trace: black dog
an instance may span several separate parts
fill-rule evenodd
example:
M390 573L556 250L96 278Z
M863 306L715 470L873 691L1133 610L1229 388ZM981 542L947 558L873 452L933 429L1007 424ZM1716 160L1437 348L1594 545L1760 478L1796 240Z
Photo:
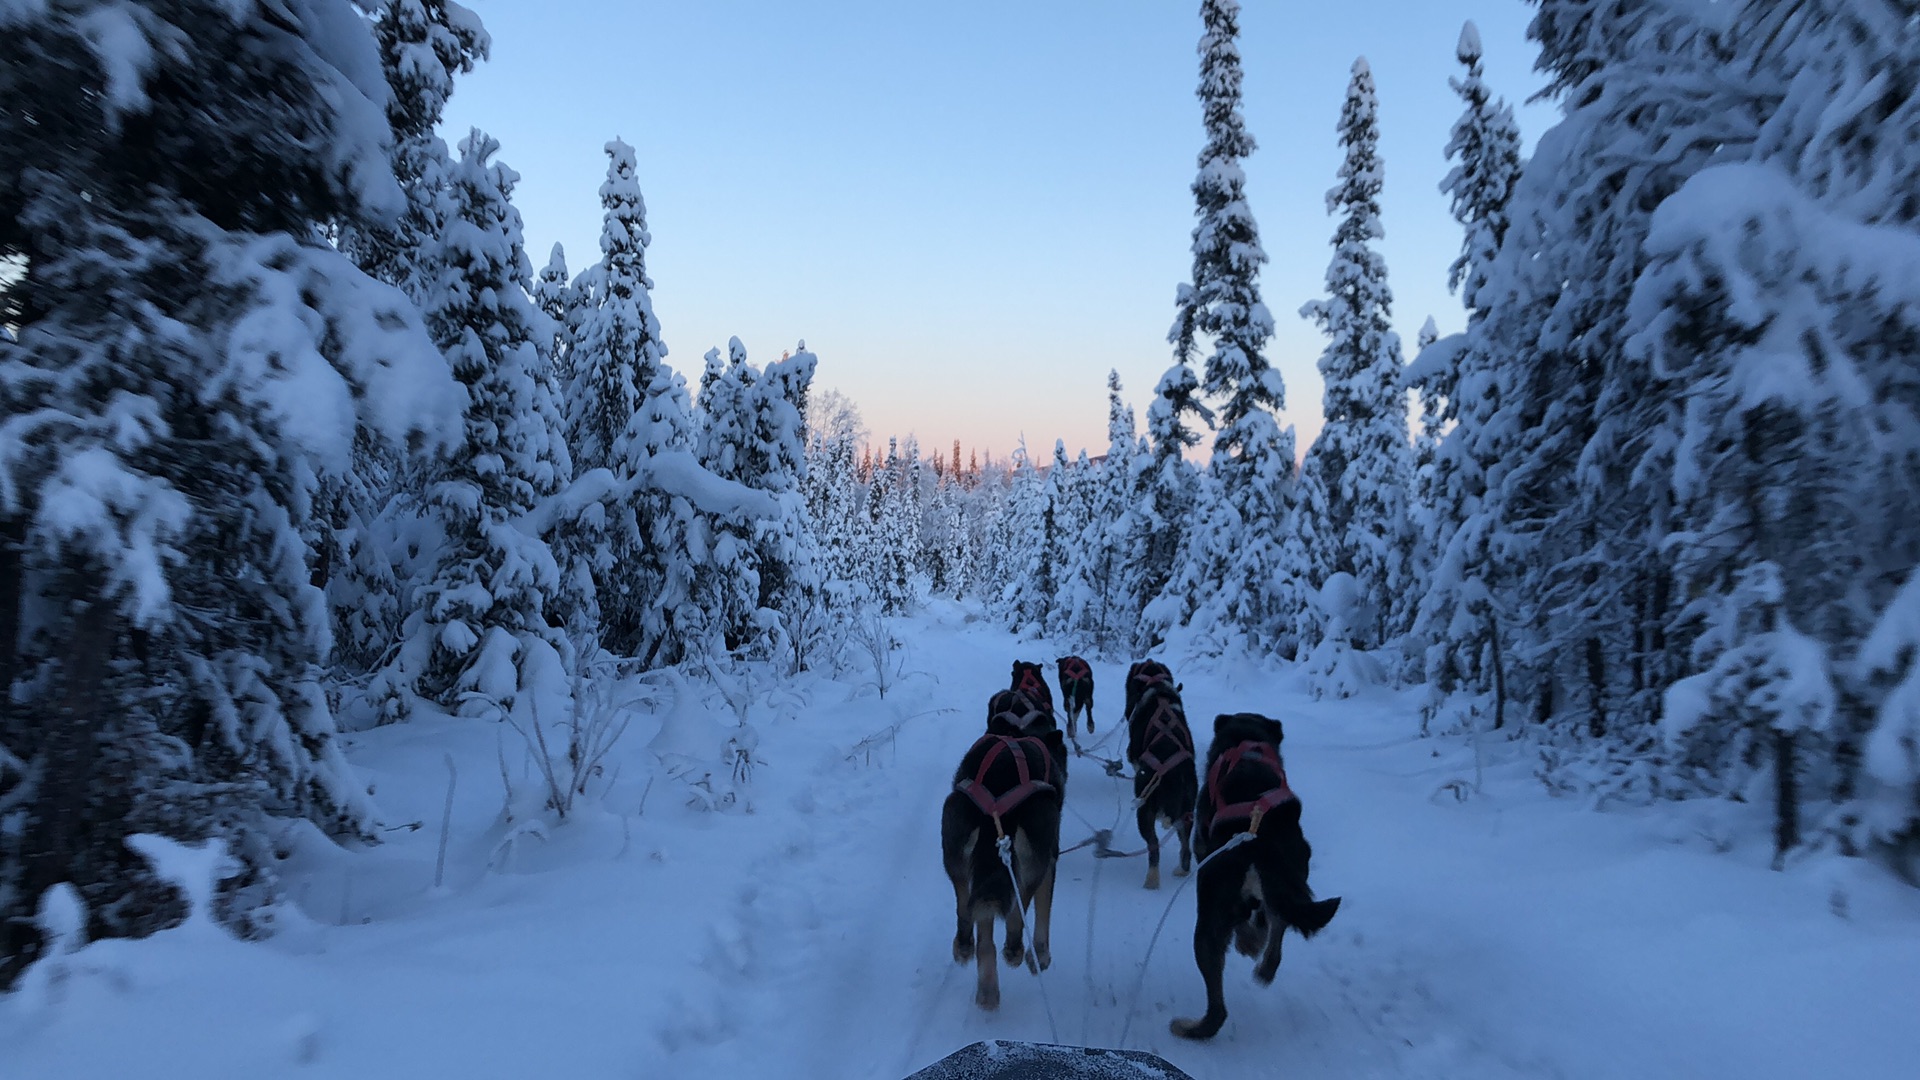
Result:
M1281 940L1289 925L1308 938L1326 926L1338 910L1340 898L1316 901L1307 882L1311 850L1300 827L1301 804L1288 785L1280 752L1283 730L1279 722L1254 713L1218 715L1194 827L1194 844L1203 861L1198 873L1194 952L1207 992L1207 1012L1199 1020L1175 1019L1170 1026L1175 1035L1196 1039L1214 1037L1227 1017L1221 981L1229 937L1244 955L1259 957L1254 976L1263 984L1270 983L1281 960ZM1229 850L1220 851L1243 832L1252 837Z
M1061 688L1061 704L1068 718L1067 731L1070 738L1076 738L1076 717L1082 713L1085 717L1087 734L1093 735L1094 723L1092 718L1094 683L1090 665L1077 655L1057 659L1057 675Z
M1130 665L1123 689L1123 724L1132 715L1142 694L1150 687L1158 685L1167 685L1177 692L1182 688L1173 681L1171 670L1157 660L1147 659Z
M1027 695L1009 691L994 696L1005 708L990 715L987 730L963 756L943 807L941 833L943 862L956 896L956 929L952 952L957 963L978 959L975 1002L984 1009L997 1009L1000 997L993 937L994 919L1006 921L1005 960L1016 967L1027 959L1022 943L1026 905L1034 909L1033 970L1050 967L1050 919L1066 774L1066 741L1048 716L1039 724L1040 709ZM1018 880L1018 894L996 847L1002 835L1010 839L1012 869Z
M1014 689L996 692L989 700L987 714L987 731L1019 736L1042 736L1059 731L1053 712L1025 691Z
M1190 834L1199 786L1196 770L1195 747L1178 690L1170 679L1145 683L1127 719L1129 735L1127 757L1133 768L1137 827L1147 846L1148 869L1144 884L1147 889L1159 888L1160 822L1177 826L1181 856L1174 874L1184 877L1189 873L1192 861Z
M1044 678L1043 668L1036 663L1015 660L1012 665L1012 676L1010 689L1026 693L1051 718L1054 714L1054 703L1050 689Z

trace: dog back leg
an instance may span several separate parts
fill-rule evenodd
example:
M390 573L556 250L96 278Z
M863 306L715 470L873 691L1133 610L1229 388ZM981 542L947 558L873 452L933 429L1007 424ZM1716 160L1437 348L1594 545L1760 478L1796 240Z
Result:
M941 830L943 865L955 893L956 928L952 949L955 962L964 964L973 958L973 892L972 885L974 849L979 841L979 828L968 816L957 796L950 796L943 807Z
M978 840L970 837L963 847L945 860L947 873L955 893L956 915L956 928L953 944L953 955L956 962L964 964L973 958L974 944L974 924L972 911L969 864L971 856L970 846Z
M994 916L988 915L976 920L974 929L977 970L977 980L975 1000L979 1007L986 1010L996 1010L1000 1003L1000 994L994 944Z
M1186 803L1186 809L1177 823L1177 828L1180 851L1178 866L1173 872L1176 876L1185 877L1191 872L1192 858L1192 844L1191 835L1194 821L1193 800L1189 799Z
M1025 962L1025 945L1024 941L1025 915L1021 903L1017 902L1007 905L1005 917L1006 937L1003 948L1003 955L1008 965L1016 968ZM1021 864L1016 861L1016 871Z
M1268 858L1262 858L1256 865L1268 927L1265 951L1255 968L1254 977L1264 985L1272 981L1280 964L1284 932L1290 925L1308 939L1325 927L1339 907L1339 898L1315 902L1305 882L1283 865Z
M1033 948L1038 968L1044 971L1050 967L1050 913L1056 880L1057 864L1050 861L1036 890L1034 905L1034 937Z
M1203 870L1194 938L1194 956L1205 985L1207 1004L1205 1015L1198 1019L1175 1018L1170 1024L1170 1030L1177 1036L1199 1040L1212 1038L1223 1025L1227 1016L1223 988L1223 976L1226 954L1239 899L1238 877L1244 874L1244 866L1229 866L1214 888L1208 888L1207 878L1214 876Z
M1276 913L1269 910L1266 917L1267 927L1264 950L1254 969L1254 979L1262 985L1270 985L1282 960L1282 946L1288 923Z
M1147 847L1148 868L1143 888L1156 891L1160 886L1160 847L1157 832L1157 816L1151 800L1136 809L1137 828Z

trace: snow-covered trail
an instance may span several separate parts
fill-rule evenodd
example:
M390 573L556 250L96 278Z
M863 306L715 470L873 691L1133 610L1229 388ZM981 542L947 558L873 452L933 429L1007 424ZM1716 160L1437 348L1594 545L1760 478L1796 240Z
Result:
M1167 1020L1200 1012L1203 991L1191 956L1193 893L1180 893L1151 956L1147 947L1180 879L1166 875L1160 892L1143 889L1144 859L1098 860L1090 848L1064 855L1054 905L1052 966L1040 979L1002 967L1003 1006L989 1014L972 1005L973 969L950 960L951 893L939 865L937 819L955 762L980 729L987 694L1006 685L1013 658L1052 663L1056 653L979 626L922 626L909 665L932 675L901 692L919 709L957 709L908 724L880 764L819 775L808 795L818 808L790 824L807 855L777 868L826 915L806 939L790 941L791 971L756 986L752 1042L689 1057L687 1077L724 1065L795 1076L897 1078L981 1037L1122 1046L1153 1049L1201 1080L1262 1076L1277 1065L1306 1076L1514 1077L1787 1076L1901 1075L1920 1052L1920 1034L1900 1017L1920 1014L1920 905L1901 889L1863 871L1851 923L1835 917L1820 885L1686 845L1690 829L1667 841L1633 815L1596 815L1546 799L1521 764L1490 763L1485 796L1461 802L1446 786L1474 776L1468 747L1414 736L1417 718L1395 694L1348 702L1314 702L1287 678L1248 672L1178 673L1203 747L1216 712L1259 709L1286 721L1289 774L1303 798L1318 890L1347 897L1339 919L1311 943L1292 937L1277 982L1259 988L1244 957L1228 962L1228 1026L1208 1045L1173 1038ZM1140 848L1125 800L1130 784L1077 757L1071 767L1063 845L1113 825L1118 848ZM1117 725L1123 664L1096 662L1098 740Z
M983 1037L1151 1048L1201 1080L1265 1076L1565 1078L1908 1076L1920 1049L1920 897L1862 861L1832 860L1783 874L1767 871L1763 829L1706 805L1595 813L1547 797L1517 745L1489 738L1483 792L1461 801L1448 785L1474 778L1472 748L1456 739L1416 739L1413 705L1396 693L1317 703L1288 675L1237 665L1175 668L1203 746L1217 712L1256 709L1284 720L1290 781L1303 799L1318 891L1346 898L1338 919L1312 942L1292 938L1274 985L1253 985L1250 960L1229 956L1227 1027L1209 1044L1176 1040L1166 1021L1201 1010L1203 990L1191 956L1193 894L1180 892L1150 958L1147 945L1181 878L1143 890L1144 859L1096 860L1090 847L1063 855L1053 912L1053 965L1041 979L1002 966L1002 1008L989 1014L972 1005L974 969L951 961L952 897L938 857L938 807L1014 658L1053 664L1055 649L1011 638L946 605L902 624L901 679L882 701L854 675L777 687L751 709L763 762L732 812L694 810L674 783L654 778L644 742L621 746L617 782L576 821L503 846L500 730L466 721L428 719L354 736L352 751L390 823L429 822L359 856L302 843L286 934L244 946L201 927L83 949L58 983L0 1000L0 1076L299 1077L846 1078L894 1080ZM1071 767L1064 844L1115 823L1115 845L1137 850L1124 781L1081 757ZM459 768L446 887L431 887L450 752ZM1096 662L1098 740L1117 726L1123 664Z

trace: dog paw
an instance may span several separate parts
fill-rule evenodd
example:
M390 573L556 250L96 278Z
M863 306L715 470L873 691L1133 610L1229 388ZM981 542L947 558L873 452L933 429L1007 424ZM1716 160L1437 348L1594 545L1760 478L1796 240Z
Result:
M975 952L974 943L971 939L955 938L952 947L953 956L956 963L965 964L972 960Z
M1158 868L1150 868L1147 874L1144 883L1144 888L1148 890L1157 890L1160 886L1160 876Z
M1171 871L1174 876L1183 878L1189 876L1191 872L1190 868L1183 863Z
M1215 1035L1224 1021L1224 1017L1219 1021L1211 1021L1206 1018L1194 1020L1176 1018L1170 1022L1169 1029L1174 1035L1184 1038L1198 1040L1210 1039Z
M1035 945L1034 956L1040 971L1045 971L1050 967L1051 961L1050 947L1043 945Z
M1018 967L1024 963L1026 955L1024 946L1020 942L1016 941L1007 944L1003 949L1002 954L1005 961L1009 966Z
M983 987L976 990L975 1003L979 1008L990 1011L997 1010L1000 1003L1000 994L997 987L989 988Z
M1264 986L1271 985L1277 972L1278 963L1271 966L1263 964L1257 965L1253 973L1253 977L1258 984Z

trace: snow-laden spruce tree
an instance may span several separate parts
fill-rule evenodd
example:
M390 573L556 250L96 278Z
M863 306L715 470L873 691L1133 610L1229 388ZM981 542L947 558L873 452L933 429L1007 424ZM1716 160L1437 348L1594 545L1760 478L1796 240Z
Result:
M796 672L820 660L831 639L832 620L846 618L845 604L826 586L820 544L807 502L808 465L805 422L817 359L801 342L798 349L767 366L754 388L744 481L752 489L766 492L777 501L778 515L757 522L754 537L761 617L771 614L773 626L762 630L770 643L784 642Z
M1044 624L1049 637L1062 637L1070 631L1073 610L1086 604L1089 599L1078 591L1078 583L1084 576L1078 565L1091 554L1079 548L1076 542L1083 533L1090 509L1089 468L1084 450L1077 461L1068 461L1063 440L1057 438L1047 480L1052 502L1049 538L1054 587L1049 595Z
M1353 575L1361 598L1347 619L1353 645L1363 649L1381 648L1398 637L1410 625L1414 536L1410 510L1412 460L1400 340L1391 328L1391 298L1385 263L1373 244L1385 235L1379 217L1384 168L1378 152L1377 99L1369 66L1363 57L1355 62L1337 128L1344 155L1337 184L1327 194L1328 212L1340 216L1332 239L1333 255L1326 276L1328 298L1304 304L1301 314L1314 320L1330 339L1318 365L1324 380L1324 427L1305 456L1301 484L1310 487L1324 517L1314 523L1316 536L1309 576L1317 585L1339 572Z
M390 160L406 201L405 211L395 219L335 222L340 248L377 279L402 287L419 305L426 302L420 259L440 228L438 191L449 163L447 148L434 130L451 95L456 74L469 71L489 53L490 39L476 16L461 5L443 0L386 0L373 15L374 34L387 90L385 113L391 133ZM411 495L417 494L416 464L362 439L352 471L324 482L317 494L308 539L315 582L325 590L333 617L336 670L349 677L363 675L392 658L409 582L395 572L405 540L416 524Z
M1455 164L1441 183L1441 191L1450 197L1453 216L1464 230L1461 251L1449 268L1449 288L1458 292L1471 319L1489 307L1492 298L1483 295L1489 272L1509 227L1508 205L1523 165L1520 136L1511 107L1503 100L1493 98L1483 79L1483 48L1476 26L1470 21L1463 26L1455 54L1465 69L1463 76L1448 81L1465 106L1442 153ZM1451 396L1443 382L1440 396Z
M1211 426L1213 415L1200 399L1198 380L1189 364L1195 347L1190 330L1177 323L1173 330L1176 360L1162 377L1148 409L1146 435L1151 448L1148 460L1135 479L1127 549L1132 593L1126 606L1136 631L1133 651L1143 654L1159 649L1168 631L1187 614L1183 597L1171 591L1189 530L1197 527L1199 472L1184 455L1204 437L1194 421Z
M572 353L572 380L568 388L569 439L577 474L607 468L615 491L605 508L605 537L595 563L603 642L610 652L639 659L646 666L674 662L711 646L714 630L694 596L712 578L703 571L711 557L711 523L682 497L659 489L648 480L657 457L690 457L695 447L695 427L685 382L664 363L667 352L651 303L644 253L650 241L633 148L617 138L606 145L610 168L600 191L604 213L601 260L585 278L592 292L583 307Z
M828 587L849 586L864 580L859 558L864 528L859 510L860 493L856 444L861 435L857 425L843 429L829 428L810 420L808 459L805 487L808 515L816 530L821 560L821 577ZM810 418L821 414L817 405L809 410Z
M961 596L965 588L964 561L956 557L964 550L964 540L961 497L963 493L960 480L944 463L924 516L920 536L920 563L929 575L930 584L936 595Z
M1206 137L1192 189L1196 203L1192 274L1193 329L1212 341L1201 385L1206 394L1222 402L1209 468L1220 491L1221 505L1202 530L1187 539L1187 606L1232 627L1255 648L1285 648L1293 618L1303 600L1297 589L1298 568L1283 566L1281 550L1288 523L1287 503L1296 471L1293 431L1281 428L1274 413L1285 406L1282 379L1263 354L1274 325L1256 284L1259 267L1266 259L1246 196L1242 161L1256 149L1241 112L1242 72L1238 43L1238 0L1203 0L1199 87Z
M608 175L600 190L604 219L601 241L602 258L588 281L590 288L576 341L573 377L568 390L568 414L576 471L617 467L616 447L624 441L630 420L640 413L650 387L663 369L667 352L651 302L652 282L646 272L645 251L651 241L633 148L617 138L604 147L609 159Z
M373 30L389 92L384 110L392 133L391 156L393 171L407 198L406 210L396 221L343 229L342 246L370 275L400 287L424 307L428 284L422 277L424 251L441 232L438 191L450 162L447 146L435 131L453 91L455 74L469 72L490 53L490 37L475 14L452 0L383 0L374 15Z
M1875 690L1878 703L1864 746L1861 784L1862 824L1869 835L1899 853L1909 866L1920 845L1920 573L1910 572L1906 583L1882 613L1881 619L1862 647L1857 665L1859 681Z
M1920 494L1920 392L1912 363L1920 292L1909 269L1920 254L1920 214L1905 191L1920 175L1912 124L1920 112L1913 21L1840 3L1806 3L1793 11L1747 2L1716 33L1745 83L1720 90L1712 125L1747 124L1653 212L1644 246L1648 256L1627 312L1629 359L1646 365L1657 393L1672 403L1622 446L1651 448L1640 461L1667 512L1674 594L1684 599L1669 627L1672 638L1688 643L1689 674L1666 694L1668 731L1685 728L1687 778L1707 790L1752 799L1746 780L1758 765L1772 797L1777 852L1829 835L1848 845L1903 835L1863 819L1864 751L1884 773L1888 704L1898 717L1898 654L1900 585L1920 559L1910 508Z
M1726 60L1717 38L1685 6L1633 3L1549 4L1534 23L1549 81L1561 91L1566 117L1543 137L1513 190L1507 228L1481 293L1499 297L1471 318L1467 332L1427 349L1414 376L1450 365L1457 383L1458 423L1439 450L1442 551L1422 604L1417 634L1428 646L1429 678L1491 693L1496 725L1509 717L1508 699L1523 703L1532 719L1554 719L1557 737L1594 746L1616 727L1636 749L1602 766L1623 783L1644 785L1660 695L1677 650L1664 639L1672 596L1661 486L1646 454L1666 451L1642 439L1669 403L1650 391L1647 366L1624 348L1627 292L1645 260L1644 240L1651 209L1713 155L1738 149L1739 111L1716 101ZM1540 39L1546 27L1566 29L1574 39Z
M749 442L753 437L758 374L748 362L744 345L736 336L729 341L727 360L722 362L718 348L708 351L698 399L697 458L712 474L752 486ZM702 595L711 602L705 613L730 650L746 647L756 639L755 618L760 592L760 571L754 545L752 522L715 522L711 534L711 558L707 560Z
M864 536L857 562L872 595L889 615L906 611L914 600L915 553L917 542L906 473L897 437L889 437L886 457L874 466L867 492Z
M482 716L513 715L520 691L568 693L566 685L536 687L538 680L574 671L572 648L559 618L549 619L549 607L564 585L561 568L544 539L526 525L526 518L573 479L562 414L536 338L541 323L528 295L531 277L519 215L509 201L518 174L491 159L499 144L477 129L463 140L442 189L442 232L423 261L427 325L453 373L469 394L461 439L430 478L423 494L442 536L430 574L415 590L396 682L447 710Z
M1020 634L1040 634L1053 586L1052 546L1047 531L1052 508L1045 479L1029 457L1023 439L1014 453L1004 504L992 519L986 553L990 605L1005 624Z
M1109 403L1109 444L1103 460L1086 470L1087 502L1080 534L1072 540L1073 563L1071 593L1076 598L1068 612L1070 627L1104 653L1123 651L1132 631L1132 618L1124 614L1130 594L1128 549L1130 540L1137 430L1134 412L1121 398L1122 385L1117 371L1110 371L1107 382Z
M44 946L33 914L48 888L66 883L84 905L87 938L149 934L181 919L184 900L125 841L137 833L222 842L235 861L217 887L214 914L243 934L266 929L253 916L277 895L278 849L293 821L354 842L374 839L366 793L343 760L319 677L330 643L328 612L306 559L311 508L320 482L352 468L356 435L434 443L457 425L460 395L405 296L369 278L320 238L327 225L397 219L404 206L388 160L379 62L364 22L344 0L297 0L271 8L212 0L137 5L77 1L6 7L7 60L0 68L0 248L11 265L0 293L0 526L1 682L12 690L0 727L0 987L10 983Z
M549 320L550 342L545 343L550 369L557 384L564 388L571 380L571 352L583 297L580 290L575 288L569 275L563 245L554 243L548 263L538 273L531 296L539 311Z
M1485 470L1473 451L1498 452L1489 444L1475 443L1498 399L1492 367L1497 361L1477 332L1489 305L1482 293L1509 226L1508 206L1523 166L1518 129L1508 104L1493 98L1482 77L1483 49L1476 27L1465 23L1455 51L1466 72L1449 83L1465 104L1444 151L1454 166L1440 184L1463 231L1461 251L1449 270L1449 286L1459 292L1468 314L1469 331L1440 343L1423 337L1407 377L1420 391L1423 408L1416 502L1422 509L1425 554L1412 640L1425 645L1424 669L1431 694L1426 709L1429 719L1447 696L1459 692L1483 693L1495 690L1490 660L1495 621L1481 573L1493 563L1485 549L1476 545L1492 535L1483 525L1461 535L1462 526L1481 509ZM1459 438L1440 445L1440 433L1455 422L1463 425ZM1469 545L1448 556L1458 536ZM1456 572L1436 576L1443 563ZM1463 409L1475 412L1463 420Z
M1430 388L1421 388L1418 395L1421 403L1421 413L1414 438L1412 506L1424 539L1420 547L1420 564L1417 570L1417 578L1423 590L1432 559L1433 523L1437 484L1435 462L1446 426L1444 416L1445 401ZM1434 318L1428 317L1423 324L1416 341L1415 359L1438 342L1439 334Z

